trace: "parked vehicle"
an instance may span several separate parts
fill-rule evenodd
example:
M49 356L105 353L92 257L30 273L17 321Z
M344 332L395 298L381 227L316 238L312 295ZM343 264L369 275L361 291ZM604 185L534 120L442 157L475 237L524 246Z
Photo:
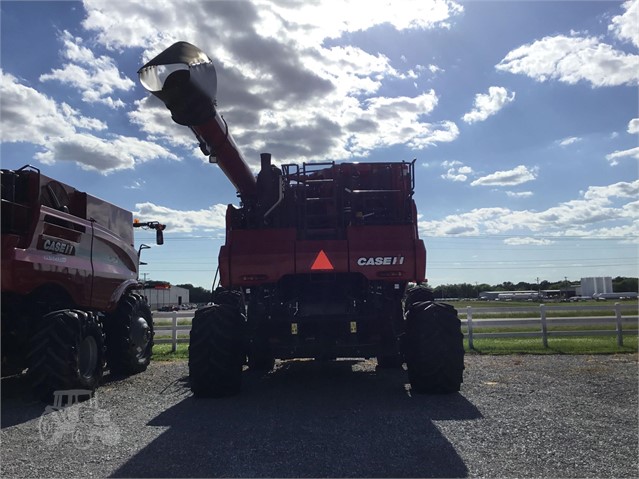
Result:
M274 367L274 359L300 358L377 357L379 367L400 367L405 360L414 393L459 391L464 367L461 325L453 306L434 302L430 290L419 286L407 291L408 282L424 284L426 255L424 244L418 235L416 206L414 200L414 162L312 163L273 166L270 153L261 153L261 168L256 178L240 153L226 123L217 111L216 76L212 60L198 48L185 42L177 42L138 70L142 85L166 104L174 121L191 129L210 162L216 163L240 193L240 208L229 205L226 215L226 241L219 253L220 287L214 290L214 304L196 311L190 336L189 363L191 389L197 396L225 396L240 392L244 359L252 370L267 371Z
M164 226L157 222L133 222L132 213L46 176L33 166L27 165L18 170L1 170L2 197L1 238L2 376L17 374L27 368L35 393L42 399L49 400L55 390L85 389L94 390L100 382L105 364L115 373L130 374L143 371L148 367L153 345L153 324L149 307L138 292L139 252L134 248L133 227L155 229L158 244L162 244Z

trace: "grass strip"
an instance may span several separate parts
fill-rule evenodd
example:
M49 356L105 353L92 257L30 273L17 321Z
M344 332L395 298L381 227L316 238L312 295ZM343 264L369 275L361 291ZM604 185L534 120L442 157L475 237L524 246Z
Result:
M549 337L548 342L548 348L543 347L541 338L496 338L474 339L474 350L469 350L467 337L464 338L465 351L470 354L502 355L525 354L604 354L637 353L639 349L639 340L636 332L624 333L623 338L625 344L621 347L617 346L615 336ZM188 344L181 343L177 345L177 350L172 353L170 344L156 344L153 349L153 360L158 361L188 360ZM504 332L503 329L494 332Z

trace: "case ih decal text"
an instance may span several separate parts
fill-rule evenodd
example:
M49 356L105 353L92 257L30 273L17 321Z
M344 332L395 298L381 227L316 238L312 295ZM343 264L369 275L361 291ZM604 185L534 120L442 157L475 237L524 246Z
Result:
M48 238L44 237L41 237L39 242L38 249L42 249L46 251L68 255L75 255L75 246L69 243L62 241Z
M384 257L362 257L358 258L357 263L360 266L371 266L394 265L403 265L405 257L401 256L388 256Z

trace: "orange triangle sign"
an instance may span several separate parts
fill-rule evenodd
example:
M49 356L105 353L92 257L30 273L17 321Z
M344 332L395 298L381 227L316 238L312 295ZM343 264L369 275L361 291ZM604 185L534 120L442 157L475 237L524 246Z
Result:
M333 270L334 267L323 250L321 250L318 254L311 267L311 270Z

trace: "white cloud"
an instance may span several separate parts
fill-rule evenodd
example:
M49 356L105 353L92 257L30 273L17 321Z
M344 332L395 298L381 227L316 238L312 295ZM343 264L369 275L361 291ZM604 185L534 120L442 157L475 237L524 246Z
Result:
M33 89L20 83L14 76L0 71L1 75L0 90L0 115L2 119L2 128L0 132L3 142L32 142L38 144L45 144L50 137L56 137L73 134L75 130L71 124L86 122L87 126L104 127L102 123L94 119L83 119L77 116L75 110L60 106L53 100Z
M134 180L129 186L125 186L126 189L138 190L143 188L145 186L146 182L145 180L140 179L138 180Z
M542 211L522 210L514 210L504 207L480 208L454 215L449 215L440 220L419 221L420 232L427 236L468 235L499 235L523 232L540 233L557 237L578 236L627 237L636 241L639 236L639 201L635 200L639 194L639 179L632 182L621 182L605 186L593 186L583 193L581 198L561 203Z
M578 137L568 137L559 141L559 145L563 147L582 141L582 138Z
M66 30L62 34L63 50L63 56L68 62L60 69L53 69L50 73L39 76L40 81L47 81L54 80L71 86L81 91L83 101L90 103L101 103L113 108L122 108L125 102L110 95L117 90L124 91L130 91L135 85L133 81L127 77L121 75L113 59L106 56L95 57L92 51L82 45L82 38L74 37Z
M387 2L325 0L313 2L286 2L266 0L259 1L259 10L247 2L202 2L198 0L183 0L178 3L164 2L160 4L153 2L146 4L132 4L107 0L84 0L88 14L82 26L98 33L98 41L112 49L135 47L159 46L160 41L167 43L178 38L188 38L196 44L203 32L217 31L230 38L236 31L259 30L267 37L277 38L304 48L318 46L324 39L339 38L343 33L364 30L376 25L389 24L398 30L417 29L448 28L452 17L464 11L462 6L450 0L428 0L412 3L410 8L402 8ZM210 3L226 3L214 6Z
M459 161L455 160L453 161L445 161L441 163L443 167L447 168L447 172L441 176L441 178L455 182L464 182L468 179L468 175L473 173L472 167L464 165Z
M268 149L276 162L343 160L368 156L373 148L397 145L420 149L455 140L459 134L458 126L450 120L429 121L428 117L438 102L435 91L422 91L413 96L389 97L379 93L389 79L412 84L426 67L405 62L403 71L395 70L386 56L351 46L333 46L327 40L385 23L398 30L448 28L450 20L464 10L452 1L438 0L414 2L409 9L382 2L325 0L316 2L284 2L265 0L254 2L206 2L187 0L156 5L102 0L89 0L84 4L88 14L82 26L94 33L98 42L110 49L142 47L146 61L175 41L185 39L204 48L215 64L218 76L218 106L249 163L258 164L259 152ZM136 109L128 117L154 140L180 146L191 140L188 129L173 125L166 110L144 100L136 103Z
M464 182L468 179L467 175L459 173L460 172L453 170L455 169L449 169L445 174L441 175L442 178L448 180L455 182Z
M507 89L503 87L490 86L487 94L477 94L474 100L473 109L462 117L463 121L470 124L479 121L483 121L495 114L508 104L515 100L515 92L509 93Z
M522 184L537 178L537 168L528 169L525 165L520 165L511 170L503 171L499 171L474 180L470 185L475 186L480 185L485 186L512 186Z
M585 200L602 201L607 202L609 198L635 198L639 196L639 181L635 181L631 183L625 182L619 182L614 184L603 186L590 186L587 191L583 192L583 196Z
M464 164L460 161L456 160L444 160L443 162L442 160L441 166L445 168L456 167L463 165Z
M43 149L35 154L35 158L47 164L57 161L76 161L82 168L96 170L104 173L134 167L136 163L158 158L177 159L176 156L157 144L119 135L109 135L105 138L98 137L90 132L107 130L106 124L97 119L81 116L78 111L65 104L59 104L34 89L21 84L13 75L1 73L0 93L0 115L2 119L2 142L29 142L39 146Z
M512 191L506 191L506 195L513 198L525 198L533 196L533 192L529 191L514 192Z
M626 158L633 158L639 160L639 146L631 149L627 150L620 151L618 150L606 155L606 160L609 161L611 166L615 166L619 164L619 159Z
M629 0L624 3L623 7L626 11L621 15L615 16L612 20L608 28L619 39L623 41L629 41L639 49L639 0Z
M631 120L630 120L628 124L627 131L630 134L635 134L639 133L639 118L635 118Z
M550 79L570 84L575 84L581 81L589 82L594 87L626 85L636 85L639 81L639 56L621 52L593 37L569 37L562 35L545 37L532 43L521 46L510 52L496 65L496 69L516 74L524 74L540 82L546 81Z
M225 216L228 205L220 204L216 204L206 209L198 210L178 210L154 204L149 202L136 204L134 215L147 218L162 218L162 223L167 225L166 229L172 233L191 232L196 230L217 231L225 231Z
M504 240L504 244L509 245L547 245L554 244L555 241L547 239L534 238L530 237L514 237L512 238L508 238Z
M52 164L58 161L71 161L75 162L84 169L97 171L103 173L108 173L119 170L133 168L138 163L161 157L177 160L177 157L156 144L130 137L116 136L106 139L86 134L76 133L68 137L52 139L46 146L46 151L35 153L35 158L46 164Z

